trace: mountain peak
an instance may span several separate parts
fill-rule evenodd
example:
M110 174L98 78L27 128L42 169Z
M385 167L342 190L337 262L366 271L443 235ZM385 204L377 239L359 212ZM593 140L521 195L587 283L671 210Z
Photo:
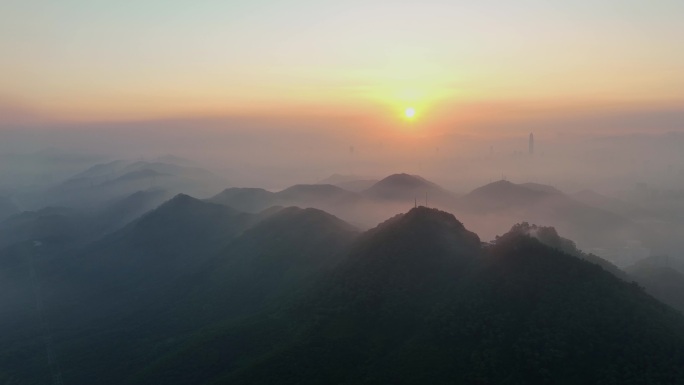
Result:
M535 183L531 183L517 184L503 179L477 188L467 195L472 196L479 196L498 197L502 195L508 195L515 194L515 196L520 197L524 196L529 198L536 197L544 197L557 194L564 194L560 191L551 186Z
M467 194L465 198L470 206L482 208L524 206L536 203L554 194L534 188L531 188L505 180L500 180L480 187Z
M293 223L297 224L299 232L304 228L318 228L333 227L339 230L357 232L358 230L353 226L333 215L321 210L313 208L301 208L292 206L281 209L266 220L272 223L281 223L285 226L291 227Z
M278 195L286 197L291 196L297 196L301 194L308 195L316 195L320 194L335 195L351 195L350 192L339 187L331 184L296 184L285 189L279 192Z
M502 179L497 181L490 183L473 190L473 192L500 191L504 191L508 190L513 189L520 186L514 183L507 180Z
M164 203L157 208L147 213L136 222L143 222L161 220L160 224L165 221L171 221L175 222L185 220L189 220L189 218L203 218L238 215L238 212L229 207L214 203L200 200L186 194L180 193Z
M480 240L476 234L467 230L462 223L451 214L437 209L420 206L412 209L404 214L400 214L382 223L365 234L360 244L365 251L361 252L372 259L387 259L386 263L397 264L401 265L401 259L406 266L415 266L426 263L421 269L428 268L427 266L436 264L440 265L446 261L451 260L454 255L474 255L479 252Z
M211 201L219 201L224 198L228 198L246 196L251 195L268 196L272 196L273 193L264 189L260 188L234 187L225 189L218 194L208 199Z
M434 186L434 184L421 177L417 175L412 175L405 173L400 173L396 174L393 174L383 179L377 183L377 185L388 184L398 186L409 187Z
M464 225L452 214L435 208L431 208L423 206L418 206L408 211L403 218L406 223L417 224L428 222L438 223L447 227L460 230L465 230Z
M169 200L166 204L172 205L183 204L189 204L195 201L200 202L199 200L188 195L183 193L179 193Z
M362 193L374 199L379 199L409 202L413 202L417 198L422 199L425 195L429 193L431 202L439 204L444 207L450 207L453 202L454 196L449 192L438 185L427 180L417 175L411 175L404 173L391 175L381 180Z

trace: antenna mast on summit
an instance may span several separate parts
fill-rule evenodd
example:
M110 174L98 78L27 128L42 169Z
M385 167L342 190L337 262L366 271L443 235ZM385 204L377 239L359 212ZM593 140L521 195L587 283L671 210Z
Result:
M427 209L428 206L428 193L426 190L425 197L425 205Z
M417 208L417 197L414 197L414 208Z

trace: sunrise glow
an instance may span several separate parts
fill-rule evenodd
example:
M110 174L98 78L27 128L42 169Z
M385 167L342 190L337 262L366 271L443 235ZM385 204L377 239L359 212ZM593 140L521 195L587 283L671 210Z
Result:
M651 108L676 104L684 100L684 52L679 48L684 29L679 17L684 11L681 1L653 8L648 2L630 4L618 17L607 4L586 1L520 6L511 2L477 3L422 2L380 3L353 2L339 7L317 2L180 2L161 3L143 0L133 9L113 1L92 6L87 0L75 0L68 5L42 0L30 0L0 5L0 24L7 32L0 35L0 48L4 52L0 67L0 110L7 121L19 122L38 118L96 121L175 118L181 116L311 116L363 116L367 121L400 118L410 120L440 117L446 125L465 116L453 106L478 105L466 111L470 120L501 119L492 109L511 111L519 105L539 110L540 103L577 107L636 103Z

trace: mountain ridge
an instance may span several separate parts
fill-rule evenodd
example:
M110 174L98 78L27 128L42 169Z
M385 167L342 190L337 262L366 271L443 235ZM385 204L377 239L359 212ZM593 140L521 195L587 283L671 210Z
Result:
M684 321L680 314L650 297L638 286L624 282L597 265L545 245L530 235L512 231L501 236L495 244L483 247L479 239L451 214L421 206L391 218L358 237L347 258L328 276L289 305L266 311L260 316L212 331L211 338L190 344L152 365L139 382L193 378L206 382L238 384L266 383L299 384L336 383L516 383L596 383L613 379L626 383L670 383L684 378ZM204 346L218 348L221 353L207 358L212 366L193 358ZM191 362L192 376L183 370L183 362ZM244 346L241 355L230 346Z

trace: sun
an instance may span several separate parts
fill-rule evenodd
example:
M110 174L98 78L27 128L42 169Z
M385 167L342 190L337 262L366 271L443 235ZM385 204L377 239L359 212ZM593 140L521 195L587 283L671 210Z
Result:
M415 116L416 111L415 110L413 107L409 107L405 109L404 113L405 117L409 119L413 119Z

